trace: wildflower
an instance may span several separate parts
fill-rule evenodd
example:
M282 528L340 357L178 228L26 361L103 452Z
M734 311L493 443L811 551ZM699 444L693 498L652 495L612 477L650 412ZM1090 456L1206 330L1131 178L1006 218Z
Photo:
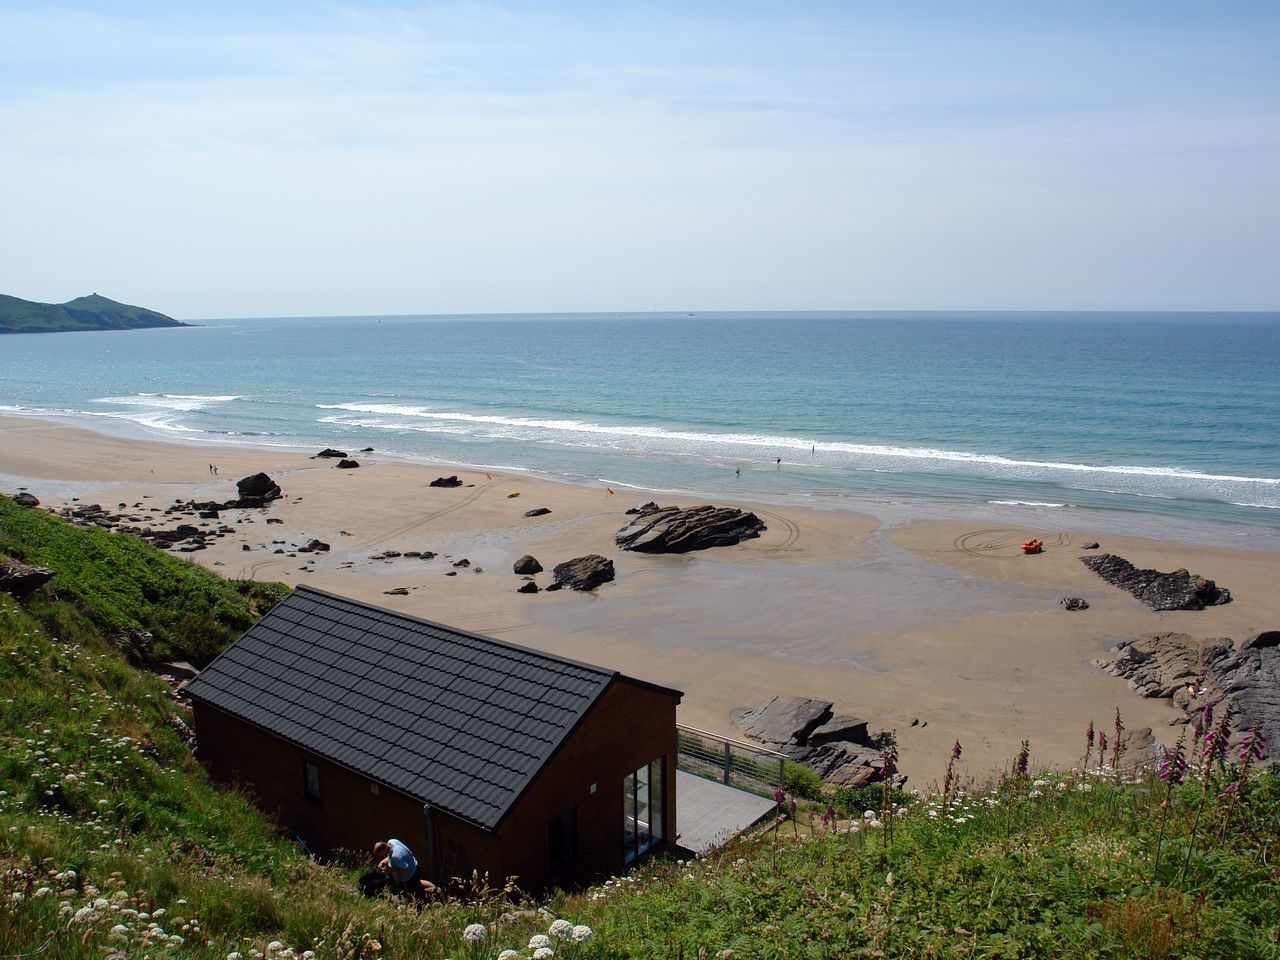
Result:
M837 814L833 803L828 803L822 817L822 823L825 828L831 828L835 823L837 819Z
M549 947L540 947L532 953L533 960L545 960L554 956L554 951Z
M484 942L487 938L488 932L485 925L474 923L467 926L463 932L463 940L469 943L477 943Z
M551 943L550 938L543 934L534 934L531 938L528 944L528 949L532 950L536 950L550 947Z
M569 921L562 919L556 919L550 926L548 931L551 936L559 940L568 940L572 935L573 926Z
M502 951L498 956L497 960L517 960L521 955L515 950L508 949Z
M577 924L572 929L572 939L577 943L585 943L592 939L593 935L593 931L591 927L583 924Z
M1020 750L1015 763L1015 773L1020 777L1025 777L1028 775L1029 759L1029 740L1024 739L1021 743Z
M1256 722L1244 735L1239 748L1238 760L1243 764L1259 761L1265 756L1266 740Z
M1187 764L1183 749L1183 738L1180 736L1173 751L1165 751L1159 765L1159 778L1171 787L1182 783L1185 775Z

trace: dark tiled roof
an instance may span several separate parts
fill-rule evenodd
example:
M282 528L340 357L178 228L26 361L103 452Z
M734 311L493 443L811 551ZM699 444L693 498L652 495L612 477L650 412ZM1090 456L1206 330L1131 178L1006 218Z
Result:
M185 688L194 699L227 712L332 761L485 828L494 828L618 673L567 660L301 586L251 628Z

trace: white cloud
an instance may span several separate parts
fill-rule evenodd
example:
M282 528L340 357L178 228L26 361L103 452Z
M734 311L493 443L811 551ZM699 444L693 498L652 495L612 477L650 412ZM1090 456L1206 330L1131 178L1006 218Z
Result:
M60 300L92 288L184 316L441 311L1039 306L1272 306L1280 287L1253 251L1273 241L1278 208L1270 182L1280 128L1263 36L1228 47L1216 34L1063 32L995 22L938 26L837 14L712 16L658 6L595 16L484 3L400 8L331 8L323 14L141 16L61 9L0 14L7 66L0 66L0 127L10 134L0 157L0 177L22 186L5 199L7 220L24 226L0 239L0 291Z

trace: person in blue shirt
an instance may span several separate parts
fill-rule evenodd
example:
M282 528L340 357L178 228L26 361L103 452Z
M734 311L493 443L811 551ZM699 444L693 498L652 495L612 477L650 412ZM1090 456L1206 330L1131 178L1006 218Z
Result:
M378 859L377 869L388 877L392 891L397 894L418 897L434 891L435 885L421 877L420 864L408 846L394 837L385 841L379 841L373 845L373 856Z

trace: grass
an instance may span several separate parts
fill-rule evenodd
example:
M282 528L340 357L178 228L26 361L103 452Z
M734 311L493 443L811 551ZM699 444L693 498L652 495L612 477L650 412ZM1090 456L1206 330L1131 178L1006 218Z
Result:
M136 538L96 528L78 528L42 511L20 506L0 495L0 553L31 565L48 567L57 574L47 590L32 597L31 612L55 635L80 635L87 631L132 640L150 634L146 654L157 659L180 657L203 660L221 651L288 592L284 584L226 580L192 562L168 555Z
M64 600L34 596L26 606L0 592L0 958L197 958L201 960L497 958L501 951L583 958L1071 957L1280 958L1280 777L1224 753L1207 763L1193 750L1181 783L1149 770L1120 774L1107 761L1084 770L1024 772L1021 758L997 781L919 797L873 789L829 795L701 859L657 858L591 889L530 901L515 890L473 877L454 898L422 908L357 894L358 865L316 865L237 790L209 785L180 734L187 710L163 680L128 665L99 628L92 597L64 592ZM199 569L164 557L196 577Z

